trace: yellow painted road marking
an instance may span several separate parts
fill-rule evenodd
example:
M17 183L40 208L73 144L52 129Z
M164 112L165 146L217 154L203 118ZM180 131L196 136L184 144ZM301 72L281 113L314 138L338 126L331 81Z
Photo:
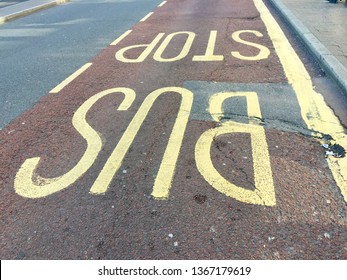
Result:
M195 32L185 31L181 31L168 34L153 55L153 59L160 62L174 62L185 58L189 53L196 36ZM117 51L115 55L116 59L125 63L137 63L142 62L149 56L156 46L165 35L165 33L159 33L153 40L151 43L133 45L125 47ZM258 50L258 54L251 56L244 56L238 51L230 51L231 56L242 60L253 61L267 59L270 54L270 50L266 47L257 43L251 42L240 38L241 35L245 33L251 33L258 37L263 37L263 34L255 30L242 30L236 31L230 36L234 39L233 40L241 44L252 47ZM217 39L217 30L211 30L207 44L205 54L201 55L195 55L192 57L192 61L206 62L217 61L224 61L224 55L215 55L215 47ZM180 53L176 57L167 58L163 57L163 54L172 41L175 36L181 36L183 35L187 35L187 39L185 41ZM124 53L137 48L144 48L144 51L136 58L127 58ZM119 40L124 38L122 35ZM114 42L119 43L118 39Z
M70 83L81 74L89 68L92 64L93 63L87 63L84 65L79 69L67 78L53 89L49 92L52 93L57 93L59 92L66 86Z
M347 151L347 136L342 126L332 110L326 104L322 95L316 92L313 88L312 82L308 73L300 59L285 36L280 27L264 4L262 0L254 0L255 5L259 12L262 20L266 27L285 72L289 82L292 85L297 97L301 110L302 117L309 129L318 132L332 136L333 139ZM337 185L340 189L345 201L347 201L347 157L339 158L328 157L327 160Z
M228 196L245 203L270 206L276 205L275 190L273 182L270 159L268 151L268 147L264 128L258 125L256 120L251 118L261 118L261 112L258 97L255 92L224 92L211 95L209 110L212 117L219 122L221 116L223 116L222 104L228 98L241 96L246 97L247 103L247 111L250 118L250 124L244 124L231 121L223 122L221 126L208 130L202 134L197 142L195 149L195 155L197 167L199 171L205 179L212 187ZM228 181L218 172L214 166L211 158L210 151L213 141L219 136L233 133L245 133L250 134L252 151L254 175L255 186L255 190L248 190L237 186Z
M263 34L258 31L252 30L239 30L241 31L237 31L232 34L232 37L235 41L245 45L251 46L255 48L259 49L259 51L258 55L254 56L245 56L240 54L240 52L238 52L234 51L230 53L235 57L244 60L252 60L250 61L259 60L267 59L270 54L270 50L266 47L259 44L258 44L244 40L240 38L240 35L244 33L251 33L257 36L258 37L263 37Z
M124 133L116 147L108 159L99 175L90 190L90 193L95 194L104 194L107 190L114 176L120 167L125 156L136 136L149 111L159 96L168 92L172 92L180 94L182 97L181 105L164 154L153 188L152 196L158 199L164 199L168 198L169 192L175 169L177 160L188 120L193 100L193 93L186 89L177 87L166 87L154 91L148 95L144 101Z
M220 120L224 115L222 107L223 103L227 98L236 97L245 97L247 104L247 114L250 119L250 123L255 124L259 124L259 119L262 119L261 112L258 97L256 92L224 92L222 93L218 93L211 96L210 101L209 107L209 111L212 117L216 122L220 122Z
M113 46L116 45L128 35L132 32L132 30L128 30L110 44L111 45Z
M189 51L191 47L195 37L195 33L191 32L183 31L179 32L172 33L166 37L156 51L153 56L153 59L160 62L171 62L180 60L188 55ZM163 58L162 55L165 50L173 38L178 35L188 35L188 36L184 45L182 48L181 52L175 57L169 58Z
M163 1L162 3L157 6L160 7L161 7L167 3L167 1Z
M113 88L98 93L90 98L81 105L75 113L73 117L72 122L75 128L87 142L87 148L78 163L69 171L63 175L55 178L44 178L35 174L35 170L36 170L40 160L40 157L36 157L28 159L24 162L15 177L14 186L16 193L24 197L33 198L45 197L66 188L72 184L86 172L92 165L95 161L102 147L102 141L98 133L86 122L86 116L91 107L100 99L105 96L114 93L123 93L125 97L118 109L121 111L127 110L131 105L135 98L135 93L132 89L126 88Z
M223 61L224 57L223 55L215 55L214 52L215 44L216 42L217 32L216 30L212 30L211 32L210 30L210 35L208 43L205 54L203 55L195 55L192 60L195 61Z
M121 49L116 52L115 57L118 60L125 63L134 63L143 62L152 51L155 47L157 44L165 34L166 33L159 33L150 44L141 44L129 46ZM125 56L125 52L132 49L136 49L139 48L144 48L144 51L136 58L126 58Z
M148 13L145 17L140 20L140 22L143 22L147 20L154 12L149 12L151 13Z

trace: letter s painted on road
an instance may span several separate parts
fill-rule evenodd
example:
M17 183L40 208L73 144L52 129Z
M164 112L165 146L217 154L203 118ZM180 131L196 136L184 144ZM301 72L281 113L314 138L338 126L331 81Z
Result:
M86 114L97 101L107 95L115 93L123 93L125 97L118 110L122 111L126 110L130 107L136 96L134 90L127 88L113 88L98 93L90 98L81 105L75 113L72 120L74 127L87 142L87 148L78 163L68 172L61 176L53 178L44 178L37 175L33 181L34 174L40 160L40 157L36 157L25 160L16 175L14 183L15 192L23 197L32 198L38 198L50 195L66 188L72 184L86 172L92 165L96 159L102 147L102 141L99 135L86 121Z

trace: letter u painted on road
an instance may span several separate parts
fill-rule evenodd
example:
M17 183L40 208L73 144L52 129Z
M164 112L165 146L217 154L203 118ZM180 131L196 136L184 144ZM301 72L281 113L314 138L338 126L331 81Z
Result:
M223 116L222 106L224 99L240 96L246 97L248 116L250 120L250 124L245 124L229 121L222 123L220 127L214 128L207 131L202 134L197 142L195 150L195 155L197 167L199 171L205 179L212 187L228 196L245 203L272 206L276 205L275 192L265 132L264 128L257 124L261 114L258 98L256 92L224 92L212 95L210 99L209 111L215 120L219 122L219 117ZM217 171L212 162L210 151L211 146L215 138L224 135L233 133L245 133L250 134L251 140L253 163L254 172L255 190L248 190L233 184L227 180Z
M168 92L172 92L180 94L182 98L181 105L162 160L153 188L152 196L158 199L164 199L168 198L169 192L175 169L177 160L191 109L193 100L193 96L192 92L186 89L178 87L166 87L154 91L148 95L124 133L118 144L107 161L104 167L91 188L90 192L94 194L101 194L105 193L115 174L120 167L125 156L152 106L159 96Z

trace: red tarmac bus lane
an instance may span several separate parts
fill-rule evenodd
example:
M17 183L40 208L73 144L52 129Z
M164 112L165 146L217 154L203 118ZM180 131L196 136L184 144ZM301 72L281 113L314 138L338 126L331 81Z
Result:
M283 111L297 111L299 107L267 31L252 1L219 1L169 0L137 25L120 40L116 41L94 58L85 70L71 82L51 93L1 131L1 190L0 199L1 227L0 258L5 259L282 259L347 259L346 206L332 176L319 142L304 134L267 126L266 121L270 107L279 114Z

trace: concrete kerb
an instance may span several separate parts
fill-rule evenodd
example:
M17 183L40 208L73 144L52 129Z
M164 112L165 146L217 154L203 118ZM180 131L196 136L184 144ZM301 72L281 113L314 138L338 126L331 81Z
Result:
M17 4L1 9L0 14L0 24L2 24L11 20L28 15L29 14L45 9L61 4L71 1L69 0L47 0L45 1L29 1Z
M347 70L331 53L306 27L280 0L268 0L274 8L278 11L294 30L308 48L324 69L336 82L347 96Z

